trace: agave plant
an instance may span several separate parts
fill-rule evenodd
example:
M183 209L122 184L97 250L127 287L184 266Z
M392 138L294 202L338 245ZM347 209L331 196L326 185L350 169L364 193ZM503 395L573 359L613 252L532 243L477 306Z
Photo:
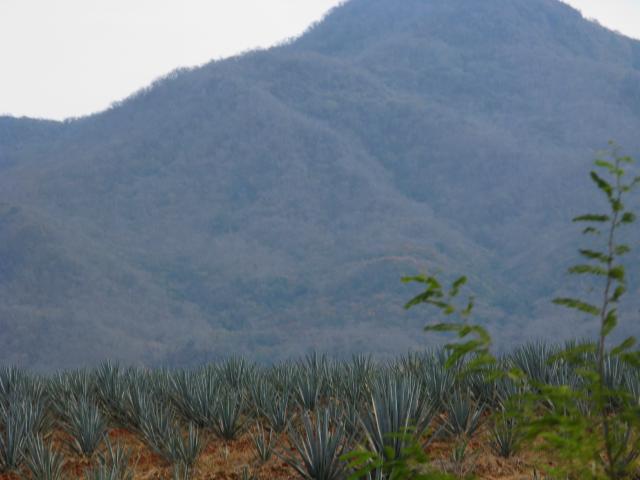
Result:
M494 408L504 410L514 402L518 403L522 400L523 396L528 390L526 384L520 384L509 378L505 377L496 380L496 398Z
M109 416L116 424L133 431L140 432L141 424L149 403L149 399L154 393L148 377L143 373L134 369L123 370L116 364L102 363L95 374L95 385L100 403Z
M295 379L297 375L297 369L295 365L289 362L273 366L268 372L266 376L267 380L280 392L285 391L292 391Z
M69 402L78 402L82 400L88 401L95 399L94 390L94 383L92 374L87 370L77 370L69 372L59 373L50 380L48 392L53 404L54 409L60 413L64 413Z
M605 388L609 391L614 392L621 392L625 389L627 373L627 365L620 357L607 355L604 359L604 371L603 380ZM610 399L609 411L613 411L620 407L620 401L621 397L615 398L616 397ZM594 355L593 361L595 365L596 359Z
M171 411L158 402L150 402L142 417L140 424L140 430L146 443L153 452L165 459L168 463L173 464L174 460L171 454L171 444L174 437L179 436L175 426L175 419Z
M289 405L289 393L286 391L276 393L274 398L264 406L262 413L267 420L272 430L278 434L282 433L288 426L291 420Z
M192 469L187 466L181 463L173 464L172 475L173 480L190 480L192 477Z
M495 455L505 458L510 458L519 451L523 436L515 419L503 416L499 416L491 432L489 445Z
M324 378L320 373L314 372L300 371L296 379L294 390L296 400L298 404L303 410L310 411L315 410L319 403L323 386Z
M260 423L256 423L256 432L252 434L252 441L256 455L260 463L266 463L272 456L274 445L273 430L269 430L268 435L266 433L264 429Z
M106 452L98 454L98 461L96 466L85 471L85 480L133 480L133 472L129 467L129 463L131 456L131 450L126 450L118 444L114 447L108 440L106 443L107 447Z
M105 437L107 432L107 426L106 422L97 406L85 399L82 399L77 401L73 401L68 404L67 411L64 416L64 425L67 432L72 437L71 446L74 451L79 454L86 457L91 457Z
M371 450L382 458L389 455L389 449L394 460L400 458L408 443L415 438L420 438L428 427L435 413L435 409L432 404L420 403L422 397L420 385L413 375L399 375L391 373L387 373L373 382L370 403L367 408L363 408L359 416L364 436Z
M529 380L535 384L555 384L556 372L559 367L560 361L553 361L553 356L559 352L558 348L541 342L525 344L518 348L511 353L508 358L510 362L524 373Z
M498 388L496 380L488 377L483 371L482 373L478 373L468 374L464 376L457 389L468 391L476 402L485 405L495 405L498 401Z
M331 378L329 364L325 356L320 356L315 353L306 356L305 361L297 364L297 373L294 378L293 390L297 403L303 410L312 411L318 406L323 396L323 392L330 389L329 379Z
M217 400L220 388L218 376L213 369L203 369L195 373L179 372L170 378L169 396L179 415L186 421L203 429L210 428L215 424L216 418Z
M24 425L24 429L27 434L35 436L39 435L46 436L53 430L53 420L49 411L47 401L44 396L26 397L16 397L12 395L10 403L6 406L0 406L0 413L3 418L19 418Z
M0 404L6 407L16 398L23 398L31 393L32 389L32 380L24 371L16 367L0 367Z
M173 410L170 409L170 405L158 398L151 385L148 384L148 379L143 377L136 378L136 374L131 373L127 378L127 388L124 405L127 423L132 430L138 430L142 431L143 423L148 422L150 412L160 409L164 412L173 416Z
M467 393L456 392L447 404L446 409L445 431L449 434L455 437L463 437L470 438L474 435L478 428L485 409L484 405L480 404Z
M632 407L640 408L640 372L627 372L625 383L625 389L628 394L628 399Z
M9 411L1 411L0 420L0 473L18 470L23 461L27 442L27 431L24 419L9 413Z
M346 475L347 466L340 458L351 443L340 422L332 422L329 410L324 409L318 411L315 416L310 412L305 412L302 417L302 431L291 428L289 432L292 446L297 451L299 458L277 453L283 460L298 472L301 477L306 480L342 480Z
M26 458L26 464L31 474L32 480L59 480L63 478L63 474L64 460L62 454L53 450L45 444L42 436L32 437L28 443Z
M221 364L217 368L221 378L228 387L236 391L242 391L246 386L248 380L251 376L251 374L255 367L252 365L247 363L245 359L241 357L232 357Z
M129 420L125 403L125 399L128 386L122 373L118 365L109 362L105 362L100 365L94 373L97 395L101 405L113 420L120 425L124 426L128 426Z
M328 407L333 413L333 418L339 418L343 424L347 433L355 439L357 439L361 436L360 409L359 405L346 401L348 402L332 403Z
M365 402L369 392L369 388L374 374L374 369L373 362L369 356L354 356L351 362L345 364L340 368L334 370L333 378L331 383L334 387L333 396L341 399L352 405L356 405Z
M469 444L468 439L460 439L454 446L450 455L448 463L443 463L444 470L452 473L457 478L464 479L469 478L469 476L475 467L475 463L479 454L478 453L470 455L469 452Z
M213 428L217 436L223 440L228 441L233 440L245 429L245 424L242 419L243 401L240 394L225 389L221 394L216 411L216 418Z
M251 473L248 466L243 466L241 477L242 480L258 480L258 478L256 474Z
M197 429L193 424L189 424L187 435L184 437L178 433L171 436L169 444L170 456L174 464L181 465L185 470L192 471L203 449L204 445Z
M421 379L422 391L423 397L435 405L433 407L439 410L448 402L453 391L456 381L456 370L452 368L446 368L444 363L446 360L442 357L443 353L433 353L428 356L421 358L414 368L414 374Z
M273 401L277 394L276 389L262 376L255 375L248 387L249 398L251 403L252 408L258 416L262 416L264 411L266 410Z

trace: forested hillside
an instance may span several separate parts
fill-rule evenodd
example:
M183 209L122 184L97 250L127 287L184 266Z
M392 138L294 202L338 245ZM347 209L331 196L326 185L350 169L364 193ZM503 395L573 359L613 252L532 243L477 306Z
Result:
M613 139L640 159L640 43L602 28L557 0L350 0L291 43L173 73L100 114L59 123L0 117L0 361L44 368L94 363L108 357L128 362L183 364L240 353L258 360L280 359L314 348L340 356L355 351L388 355L430 343L419 329L429 318L402 311L402 305L415 291L399 282L400 276L430 269L467 274L478 301L477 320L487 325L502 345L534 336L559 338L589 333L588 325L549 303L564 281L564 266L573 263L580 230L569 221L594 199L587 174L596 152ZM629 301L622 329L636 329L640 304L639 256L631 258Z

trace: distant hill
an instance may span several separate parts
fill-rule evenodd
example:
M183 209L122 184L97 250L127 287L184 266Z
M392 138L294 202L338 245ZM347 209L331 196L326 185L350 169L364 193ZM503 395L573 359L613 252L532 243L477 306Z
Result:
M173 73L100 114L60 123L0 117L0 361L42 368L90 364L108 357L126 362L187 364L232 354L244 354L261 361L283 358L314 348L342 356L358 350L386 356L435 341L419 331L430 318L428 310L405 313L401 306L416 290L399 282L400 276L430 269L467 274L479 304L476 319L487 324L501 345L537 337L558 338L589 333L589 325L552 305L580 234L569 221L595 197L586 174L597 151L613 139L640 159L640 43L584 20L577 11L555 0L350 0L292 43ZM637 267L633 269L628 306L627 330L636 329L640 292Z

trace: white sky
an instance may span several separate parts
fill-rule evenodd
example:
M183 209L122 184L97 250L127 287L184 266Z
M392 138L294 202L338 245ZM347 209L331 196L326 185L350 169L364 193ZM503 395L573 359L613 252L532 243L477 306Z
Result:
M258 47L266 47L299 34L342 0L0 0L0 114L58 119L88 114L105 108L177 67L199 65L212 59L225 57ZM595 18L602 24L640 39L640 0L565 0L585 13L586 18Z

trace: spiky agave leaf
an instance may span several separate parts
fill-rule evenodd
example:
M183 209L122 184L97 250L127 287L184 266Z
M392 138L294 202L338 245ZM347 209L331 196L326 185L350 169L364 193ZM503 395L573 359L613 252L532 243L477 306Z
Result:
M213 369L207 368L194 372L179 372L170 377L169 396L179 415L186 421L204 429L211 429L215 423L220 383L218 375Z
M282 459L298 472L301 477L306 480L340 480L346 476L347 466L341 458L346 449L350 446L351 441L347 436L343 427L340 422L332 422L330 413L328 409L320 409L315 415L310 412L305 412L302 417L302 432L292 427L289 431L292 446L297 451L299 458L278 453Z
M186 437L184 437L177 431L172 434L168 444L170 452L170 457L174 465L181 465L191 472L204 448L204 444L197 428L193 424L189 424Z
M331 384L333 388L330 396L346 401L349 405L357 405L365 402L369 392L371 382L374 375L374 365L371 357L360 355L359 356L353 355L351 362L346 363L335 369Z
M273 430L269 429L268 436L260 423L257 423L255 432L251 434L254 450L258 459L262 463L266 463L272 456L274 445Z
M98 407L85 398L79 400L71 401L67 406L67 410L64 415L64 428L72 437L70 444L73 450L77 453L86 457L92 456L106 436L107 430L107 424Z
M48 385L48 392L54 408L58 413L64 413L69 402L78 402L81 400L89 400L93 401L96 399L94 378L91 372L87 370L76 370L72 371L59 373L49 380Z
M46 397L42 396L30 397L32 396L16 396L19 394L14 394L10 396L10 402L5 406L0 406L0 415L4 418L12 417L15 418L20 418L24 425L24 428L27 434L35 436L40 435L45 436L49 435L53 428L53 419L50 413Z
M115 422L123 426L127 426L128 422L128 417L126 412L125 401L127 386L124 377L118 365L110 362L103 362L97 369L94 374L96 391L99 400L102 407Z
M18 416L9 414L8 410L0 413L0 472L4 472L15 471L22 465L28 438L27 429L24 420Z
M257 416L264 416L263 412L268 409L270 404L272 403L276 396L277 392L273 385L267 381L267 379L262 376L256 375L250 383L248 387L249 399L252 408Z
M226 441L234 440L244 429L246 425L242 418L244 403L241 395L236 391L231 391L225 388L221 393L216 411L216 417L214 425L214 431L219 438Z
M522 433L516 420L505 416L499 416L491 431L489 445L495 455L505 458L510 458L519 451L523 437Z
M296 377L294 389L295 398L298 404L303 410L312 411L319 405L324 381L324 376L319 372L311 370L301 369Z
M297 374L297 367L290 362L286 362L274 366L267 372L266 377L269 382L280 392L285 391L291 392L293 388Z
M253 364L249 364L243 357L231 357L216 367L222 379L229 388L239 392L240 391L244 390L251 376L251 372L256 368Z
M241 477L242 480L258 480L258 478L256 474L251 473L248 466L243 466Z
M143 372L132 368L122 369L116 364L106 362L100 365L95 374L95 385L100 404L116 424L133 431L140 432L140 424L149 402L149 398L154 396L154 392L148 376Z
M26 464L31 474L32 480L61 480L63 476L64 459L62 454L53 450L46 445L41 435L30 439L28 443L26 457Z
M283 392L276 392L275 395L270 402L265 405L265 409L261 412L267 420L271 428L275 433L279 434L286 430L292 418L289 406L289 402L290 396L287 390Z
M31 380L26 372L16 367L13 366L9 367L0 367L0 405L7 406L10 402L10 400L23 397L31 391L30 386Z
M171 454L171 444L173 437L179 435L174 426L175 419L171 411L159 402L150 401L146 404L146 408L141 417L140 426L140 430L145 441L151 450L163 458L169 463L172 464L174 460Z
M403 375L391 372L387 372L373 382L369 405L361 410L359 416L362 427L363 433L371 450L381 458L387 457L390 449L394 459L400 458L409 441L422 436L436 413L432 403L421 403L422 396L420 384L413 375Z
M559 347L540 342L526 344L515 349L508 357L508 361L524 373L527 379L535 384L552 384L557 375L557 371L561 362L557 361L553 361L553 357L559 352Z
M133 480L133 472L129 467L129 463L132 453L131 449L125 449L118 444L114 446L107 440L106 444L107 448L105 452L98 454L98 460L96 466L85 471L85 480Z
M422 384L425 396L435 403L435 408L441 409L450 399L456 384L456 369L446 368L443 364L434 362L425 366L423 369Z
M481 418L485 410L485 406L472 398L470 394L457 391L453 396L451 400L447 403L446 410L445 431L455 437L460 437L464 436L470 438L474 435L480 425Z

